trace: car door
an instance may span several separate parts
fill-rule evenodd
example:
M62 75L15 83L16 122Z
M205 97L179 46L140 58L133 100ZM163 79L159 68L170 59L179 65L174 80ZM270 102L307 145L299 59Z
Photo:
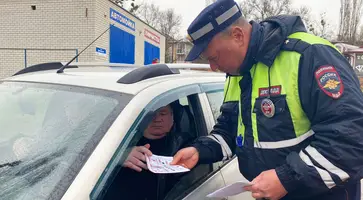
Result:
M229 185L234 183L238 181L247 181L247 179L241 174L239 170L238 161L237 157L234 157L231 161L222 167L221 172L225 181L226 185ZM243 199L244 200L253 200L251 192L244 192L234 196L228 197L228 200L239 200Z
M225 186L223 179L219 170L219 164L200 164L195 167L177 183L164 200L181 200L179 199L187 200L204 199L208 199L206 196L211 193L220 188ZM210 115L204 115L204 111L206 107L206 102L201 100L200 96L204 94L199 93L188 97L194 115L197 120L196 121L197 129L204 134L198 136L204 136L208 135L211 129L210 122L205 120L209 120Z
M199 101L198 96L201 90L198 84L180 87L166 92L151 101L144 109L141 115L137 117L137 119L126 135L118 150L110 161L109 166L104 171L98 182L90 195L90 199L102 199L106 196L108 191L119 171L121 167L120 163L127 157L130 150L135 145L142 135L140 135L140 131L144 127L148 117L148 113L155 111L161 107L177 100L182 104L183 108L188 109L193 116L193 122L195 126L195 131L199 137L208 134L206 123L203 117L203 110ZM181 180L176 184L174 186L165 198L165 200L190 199L203 199L203 197L219 188L224 186L224 181L219 171L215 171L219 168L214 168L212 164L202 164L185 174ZM188 194L198 188L205 187L209 190L204 190L204 194L199 193L192 195ZM213 185L205 186L205 180L212 180ZM122 194L120 194L120 198L122 198Z
M206 177L199 180L197 184L193 185L192 188L194 188L187 196L183 198L183 200L210 199L205 196L225 186L225 181L224 183L223 177L220 171L220 166L224 163L222 162L215 163L210 164L210 171ZM207 131L207 134L209 134L213 128L214 123L215 125L214 115L218 116L218 111L211 109L210 103L206 94L206 92L214 93L216 91L223 91L223 82L219 83L205 84L201 85L202 93L200 93L196 96L197 100L195 100L196 104L196 108L195 110L200 112L196 113L199 118L204 120L205 124L204 125ZM222 200L227 198L218 198Z
M220 172L224 180L226 186L242 180L246 180L246 178L240 173L236 156L235 156L231 159L226 161L220 162L218 164L220 168ZM224 92L222 88L215 86L214 87L214 89L206 90L204 99L206 98L208 102L209 106L209 110L207 107L204 112L212 112L213 125L215 124L217 119L220 114L220 108L223 103L224 96ZM247 200L253 199L250 192L246 192L235 196L229 197L227 198L230 200L238 200L242 199ZM206 88L210 88L214 85L205 85ZM211 116L210 113L209 116Z

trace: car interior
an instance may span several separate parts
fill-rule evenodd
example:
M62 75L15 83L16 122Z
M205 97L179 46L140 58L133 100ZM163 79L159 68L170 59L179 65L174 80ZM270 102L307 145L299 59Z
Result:
M174 186L167 194L164 200L173 200L182 199L186 195L196 188L199 184L198 183L203 181L213 170L213 166L208 164L200 164L195 167L189 172L185 174L180 178L178 183L174 185ZM204 136L208 135L208 131L207 131L202 109L197 95L190 95L188 98L189 105L182 106L186 111L186 113L191 113L183 116L186 118L189 118L190 124L195 124L195 128L194 130L197 136ZM185 122L181 121L180 123L183 123L183 127ZM197 121L194 119L198 119Z
M198 96L199 95L195 94L175 101L178 105L176 109L174 107L174 120L175 124L173 132L184 133L195 133L194 138L208 134L204 119L203 112L199 100ZM158 188L159 192L166 194L165 198L160 198L160 200L175 200L183 197L198 186L198 182L202 182L206 178L213 172L213 165L205 164L201 164L194 167L191 171L181 175L179 181L172 187L170 191L159 191L165 188ZM151 119L150 115L146 121L150 122ZM144 129L146 122L144 125L140 124L142 127L141 129ZM116 176L118 174L114 172L112 176ZM130 145L135 144L135 142L130 142ZM104 190L103 192L108 192ZM122 197L122 194L119 195ZM140 131L140 127L138 128ZM134 140L135 138L131 139Z

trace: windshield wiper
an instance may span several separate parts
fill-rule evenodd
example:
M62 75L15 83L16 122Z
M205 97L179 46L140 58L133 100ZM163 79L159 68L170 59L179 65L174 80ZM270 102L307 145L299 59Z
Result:
M0 168L2 168L7 166L12 167L20 164L21 163L20 159L19 161L10 162L2 164L0 164Z

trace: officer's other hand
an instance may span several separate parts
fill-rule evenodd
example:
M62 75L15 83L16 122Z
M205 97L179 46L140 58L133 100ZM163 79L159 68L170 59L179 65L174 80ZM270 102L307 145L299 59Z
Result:
M275 170L269 170L263 172L252 181L252 185L244 187L247 191L251 191L252 193L252 197L258 199L263 198L271 200L277 200L283 197L287 194L287 192L281 183L277 175Z
M173 161L169 164L174 165L180 165L185 167L189 169L191 169L196 165L199 160L199 153L195 147L187 147L189 148L185 148L178 151L173 158Z
M146 156L151 156L152 154L152 152L148 149L150 148L150 144L145 144L147 145L134 147L128 156L126 160L123 165L123 167L126 167L134 170L141 173L142 169L148 170L146 163Z

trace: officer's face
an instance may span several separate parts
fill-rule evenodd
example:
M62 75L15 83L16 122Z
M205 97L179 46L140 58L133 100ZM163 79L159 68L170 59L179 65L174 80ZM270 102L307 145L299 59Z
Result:
M245 36L245 32L242 28L238 27L233 27L229 33L221 33L215 36L209 44L208 48L203 52L202 57L209 61L210 67L213 71L219 70L233 75L239 75L239 69L244 59L247 50L248 44L247 39Z

